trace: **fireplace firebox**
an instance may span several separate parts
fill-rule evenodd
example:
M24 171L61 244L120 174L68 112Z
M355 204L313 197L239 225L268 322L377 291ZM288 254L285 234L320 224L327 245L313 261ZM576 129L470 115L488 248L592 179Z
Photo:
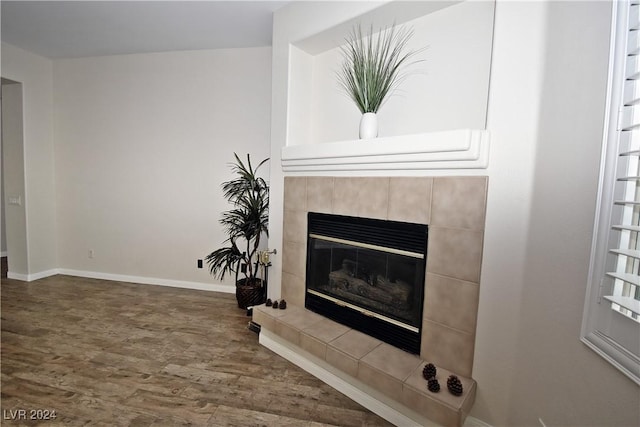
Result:
M428 234L428 225L309 212L308 217L308 238L305 307L313 311L414 354L420 354L423 303Z

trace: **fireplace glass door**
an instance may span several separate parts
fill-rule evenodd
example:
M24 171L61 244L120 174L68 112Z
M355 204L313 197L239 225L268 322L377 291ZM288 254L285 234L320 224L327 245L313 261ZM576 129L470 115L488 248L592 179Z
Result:
M426 263L427 225L322 214L310 213L307 257L306 306L310 309L405 349L416 352L406 347L419 347ZM397 344L388 340L406 341L405 334L411 336L412 345Z

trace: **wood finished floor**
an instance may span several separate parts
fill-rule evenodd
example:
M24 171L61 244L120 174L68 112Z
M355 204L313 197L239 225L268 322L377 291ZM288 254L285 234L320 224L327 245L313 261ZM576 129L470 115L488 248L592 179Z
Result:
M40 421L39 425L170 426L184 425L237 426L388 426L387 422L297 367L258 344L258 336L246 328L249 318L238 308L233 295L148 285L143 285L61 276L56 276L29 283L1 279L1 405L3 426L38 425L36 421L15 420L18 409L31 410L56 410L56 420Z

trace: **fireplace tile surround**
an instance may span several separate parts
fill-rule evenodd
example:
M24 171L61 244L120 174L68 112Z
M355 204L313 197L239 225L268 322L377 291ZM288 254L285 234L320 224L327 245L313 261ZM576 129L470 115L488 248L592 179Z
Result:
M295 306L304 307L306 252L307 235L306 220L308 211L430 224L425 287L425 302L423 318L423 335L420 357L464 376L471 377L472 370L484 229L488 178L484 176L439 177L301 177L285 177L284 193L282 297Z
M253 316L264 322L263 328L353 378L360 380L427 417L448 424L459 425L468 411L475 395L475 382L471 381L474 350L488 180L486 176L405 177L358 177L286 176L284 182L284 203L281 295L293 310L258 310ZM422 331L422 343L419 356L414 356L304 309L307 230L307 215L309 211L326 213L429 224L429 230ZM438 376L444 390L433 400L426 390L426 383L421 377L421 369L425 361L434 363L441 372L453 372L466 382L471 394L464 396L464 403L437 401L447 397L446 377Z

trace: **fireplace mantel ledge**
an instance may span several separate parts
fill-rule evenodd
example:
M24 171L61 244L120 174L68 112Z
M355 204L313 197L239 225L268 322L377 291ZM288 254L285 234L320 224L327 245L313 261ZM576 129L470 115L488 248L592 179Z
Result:
M283 146L281 155L283 172L290 172L369 170L475 169L484 169L488 168L490 133L486 130L461 129L455 130L378 138L366 140L344 141L302 145Z

